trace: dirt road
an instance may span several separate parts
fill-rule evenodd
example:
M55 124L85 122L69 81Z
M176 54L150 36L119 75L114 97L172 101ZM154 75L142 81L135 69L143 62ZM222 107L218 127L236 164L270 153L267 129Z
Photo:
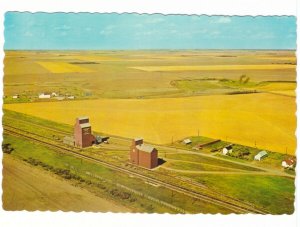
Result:
M48 210L55 211L59 210L66 211L88 211L109 212L107 211L116 212L128 212L131 210L112 201L99 197L86 190L72 185L67 181L59 178L41 169L35 168L24 162L16 159L8 155L4 155L3 162L3 209L8 210L27 210L31 211L38 210Z

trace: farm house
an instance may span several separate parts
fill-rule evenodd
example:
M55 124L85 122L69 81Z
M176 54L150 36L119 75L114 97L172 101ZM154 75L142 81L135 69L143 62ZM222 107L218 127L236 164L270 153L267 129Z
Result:
M95 136L92 135L91 125L90 125L88 117L78 117L74 126L74 133L75 145L82 148L92 146L95 142Z
M130 153L130 160L132 164L135 164L149 169L154 168L157 166L158 166L158 150L153 147L149 145L144 144L142 138L135 138L137 139L133 139L131 148Z
M254 160L261 161L261 159L265 158L266 156L267 158L268 153L265 151L260 151L256 156L255 154Z
M13 95L12 98L14 99L18 99L19 97L19 95L17 94L15 95Z
M40 93L38 97L41 99L50 99L51 98L51 94L47 93L41 93L41 95Z
M223 155L227 155L228 153L231 154L233 150L233 149L232 145L229 145L227 146L222 149L222 153Z
M284 159L286 160L282 161L282 167L289 169L291 169L295 168L296 163L296 159L294 158L287 158L289 159Z

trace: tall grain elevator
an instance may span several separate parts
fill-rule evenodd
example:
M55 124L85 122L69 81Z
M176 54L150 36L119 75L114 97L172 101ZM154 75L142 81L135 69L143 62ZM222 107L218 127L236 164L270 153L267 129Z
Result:
M77 119L76 117L76 122L74 126L74 132L75 146L77 146L83 148L91 146L95 143L95 136L92 135L91 125L90 125L88 117L78 117Z

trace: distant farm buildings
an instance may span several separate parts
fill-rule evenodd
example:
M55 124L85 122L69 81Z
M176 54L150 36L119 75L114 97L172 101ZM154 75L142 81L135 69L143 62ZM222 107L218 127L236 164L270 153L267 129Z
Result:
M189 139L184 139L183 142L185 145L191 144L193 142Z
M225 147L222 149L222 154L224 155L231 154L233 150L233 149L232 145L229 145Z
M92 146L95 142L95 136L93 135L92 134L91 126L89 122L89 118L87 117L78 117L74 126L74 132L75 146L81 147L82 148Z
M51 98L51 94L49 93L43 93L39 94L38 98L39 96L39 99L50 99Z
M14 99L18 99L20 96L17 94L16 94L11 97Z
M283 161L282 162L282 167L286 168L287 169L294 169L296 165L296 159L294 158L288 158Z
M268 153L265 151L261 151L256 155L254 156L254 160L260 161L264 158L268 156Z
M132 144L130 151L130 159L131 163L137 165L150 169L154 168L158 166L158 151L153 147L149 145L144 144L142 138L135 138L137 139L133 139Z

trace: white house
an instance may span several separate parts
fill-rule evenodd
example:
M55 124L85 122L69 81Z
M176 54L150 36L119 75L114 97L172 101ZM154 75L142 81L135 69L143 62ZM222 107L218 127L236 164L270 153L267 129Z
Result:
M51 98L51 95L48 93L41 93L40 95L39 93L39 98L42 99L47 99Z
M294 158L289 158L283 161L282 162L282 166L285 168L291 169L295 167L296 161Z
M59 95L55 92L52 92L51 96L53 97L57 97Z
M68 96L67 99L75 99L75 96Z
M185 139L184 141L183 139L183 143L186 145L191 144L193 142L189 139Z
M225 147L222 149L222 151L223 155L227 155L228 153L231 154L233 149L232 146L233 145L229 145Z
M15 95L13 95L12 98L14 99L18 99L19 97L19 95L17 94Z
M254 160L258 160L259 161L263 158L267 157L268 153L265 151L260 151L256 156L255 154Z

